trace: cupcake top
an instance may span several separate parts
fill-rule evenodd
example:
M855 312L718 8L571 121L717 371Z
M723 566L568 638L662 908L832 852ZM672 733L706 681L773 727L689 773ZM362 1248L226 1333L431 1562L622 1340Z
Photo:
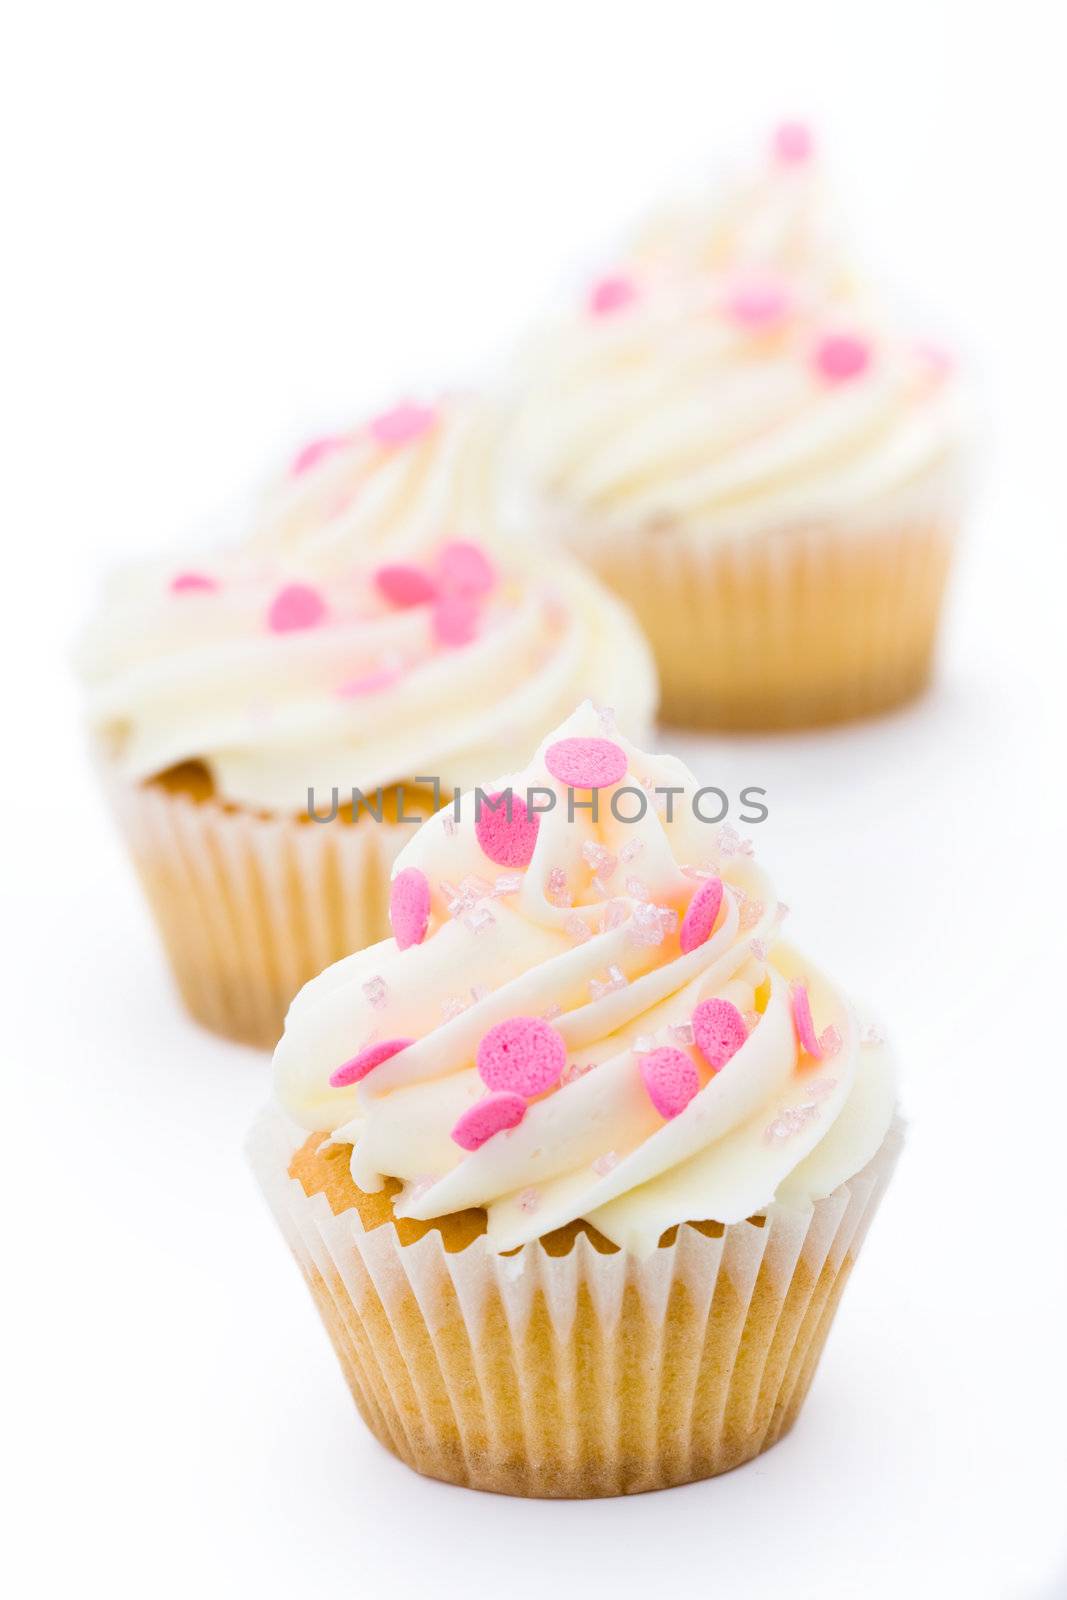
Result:
M720 200L669 209L644 229L618 262L540 337L521 373L522 390L507 453L520 498L579 539L644 528L705 541L771 533L844 517L852 525L940 511L959 494L962 424L958 385L947 357L929 344L898 333L852 268L838 242L810 134L798 124L781 127L759 169Z
M573 703L576 684L596 698L613 700L634 732L646 727L655 707L655 677L646 645L626 610L565 558L540 566L520 552L494 553L486 540L492 517L486 421L474 406L453 402L445 407L403 405L343 437L319 440L305 448L267 498L249 535L237 544L203 553L191 564L152 562L116 576L80 653L91 725L110 766L125 780L144 781L192 760L205 766L221 799L263 811L298 814L306 810L309 788L372 789L425 775L462 788L486 771L512 766Z
M498 780L427 820L397 859L390 900L394 937L341 961L307 984L293 1003L275 1058L275 1091L291 1117L352 1147L352 1178L366 1191L398 1178L397 1213L425 1221L470 1207L485 1207L490 1245L504 1252L581 1217L636 1254L652 1251L665 1230L684 1221L738 1222L776 1200L803 1206L833 1190L870 1160L892 1119L895 1093L888 1053L835 987L780 936L785 908L734 828L702 819L719 815L713 797L677 759L644 755L620 734L611 715L585 704L541 744L531 764L515 778Z

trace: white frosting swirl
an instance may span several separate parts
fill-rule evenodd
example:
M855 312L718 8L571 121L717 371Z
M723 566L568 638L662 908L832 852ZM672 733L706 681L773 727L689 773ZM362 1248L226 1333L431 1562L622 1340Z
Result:
M812 161L776 161L715 206L679 208L656 221L624 256L618 275L593 288L588 301L539 335L525 363L507 455L507 475L520 501L578 545L645 528L700 542L770 534L828 520L859 526L954 508L960 492L960 452L965 429L957 383L940 354L913 340L898 337L847 266L826 219L821 180ZM849 374L830 344L843 339L862 352L862 368Z
M416 416L403 441L382 443L370 427L321 450L272 495L250 539L199 558L191 572L156 562L118 576L80 651L91 725L120 776L138 782L191 759L204 763L223 799L272 812L300 814L310 789L371 789L424 775L463 788L486 771L513 765L573 704L576 688L617 707L625 726L641 733L655 712L655 677L647 647L625 608L565 558L543 571L518 552L489 555L494 580L477 598L470 627L442 621L437 603L396 604L379 587L380 566L410 562L432 576L452 541L479 541L488 526L483 426L469 408ZM403 434L403 417L393 413L392 432Z
M297 995L275 1056L275 1085L283 1106L302 1124L353 1144L352 1176L365 1191L379 1188L386 1175L404 1181L398 1211L425 1220L471 1206L486 1208L490 1243L506 1251L581 1216L636 1253L653 1249L664 1229L686 1220L740 1221L776 1199L804 1206L859 1171L880 1144L893 1114L893 1077L884 1049L863 1042L856 1016L837 991L778 937L778 902L766 877L731 833L699 820L691 803L698 784L680 761L645 756L613 730L608 736L627 756L623 786L676 787L670 820L650 804L640 822L622 823L611 812L615 787L600 790L598 820L580 808L569 819L566 787L549 773L545 754L560 738L605 738L603 718L586 705L542 745L528 770L510 782L517 797L536 787L555 794L524 873L498 875L476 838L473 797L465 797L457 823L443 811L423 825L397 861L396 873L415 867L429 881L429 934L407 949L387 940L329 968ZM475 1059L487 1031L512 1017L550 1018L567 1051L562 1081L531 1100L520 1124L465 1154L451 1135L457 1122L486 1093ZM678 1114L665 1121L646 1091L640 1063L650 1048L680 1048L698 1070L701 1087ZM699 1002L722 999L749 1015L749 1033L732 1057L716 1072L685 1037ZM705 941L684 950L676 922L700 887L694 868L726 885L718 921ZM821 1060L801 1051L793 1019L792 979L804 979L818 1028L836 1031ZM414 1041L349 1087L331 1087L331 1075L371 1041ZM479 878L496 891L467 912L463 881ZM573 908L557 902L560 871L571 885ZM639 810L634 794L618 798L621 815ZM657 939L655 906L667 912Z

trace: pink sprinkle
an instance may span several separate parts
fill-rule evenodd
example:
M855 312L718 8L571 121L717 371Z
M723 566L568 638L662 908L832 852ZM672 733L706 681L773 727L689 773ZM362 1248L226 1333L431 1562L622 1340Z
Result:
M438 414L435 408L408 402L403 402L372 419L368 425L368 429L375 441L385 447L395 447L404 445L417 439L431 429L437 422Z
M345 683L337 691L342 698L354 698L375 693L390 687L402 677L404 669L395 665L382 667Z
M721 1070L746 1040L747 1030L739 1009L732 1002L719 998L713 998L701 1002L696 1008L693 1015L694 1042L713 1071Z
M861 337L845 334L825 336L816 347L813 357L814 364L819 374L828 381L834 383L847 381L862 375L870 366L872 359L871 345Z
M268 626L271 631L277 633L303 630L320 624L328 614L326 604L317 589L304 584L295 583L283 587L274 598L268 614Z
M572 903L572 898L564 869L557 866L551 869L546 880L545 892L546 898L551 904L561 908L569 908Z
M838 1053L841 1048L842 1040L838 1029L832 1025L828 1025L819 1036L818 1043L823 1058L828 1058Z
M952 371L955 364L953 356L944 346L932 341L921 341L915 346L916 355L932 377L940 379L945 377Z
M541 818L535 813L530 815L524 801L512 794L509 801L505 800L495 809L482 802L475 824L475 834L479 845L486 856L495 864L515 868L523 868L529 865L535 849ZM499 802L503 791L490 794L486 797L489 802Z
M632 278L620 275L606 277L596 282L590 290L587 303L589 312L596 316L610 315L631 305L637 299L637 290Z
M410 867L401 871L392 881L390 892L390 920L398 947L401 951L423 942L427 931L430 911L430 888L427 878L418 868Z
M191 592L216 592L220 587L217 580L206 574L193 571L185 571L176 575L171 581L170 586L171 592L176 594Z
M618 783L627 771L627 757L625 751L613 741L595 738L569 738L554 742L545 753L545 763L550 775L571 787L582 789L601 789Z
M388 987L382 976L376 975L362 984L362 991L369 1004L376 1009L381 1009L388 1001Z
M619 1163L619 1158L615 1151L609 1151L593 1159L591 1165L594 1172L599 1176L607 1176Z
M789 311L790 303L786 290L779 284L769 279L753 279L737 286L729 298L726 307L727 313L733 321L748 329L765 329L782 321Z
M391 563L379 567L373 575L373 583L390 604L404 609L427 603L435 598L438 592L436 583L430 575L419 567L409 563Z
M298 476L311 469L327 456L345 447L348 441L340 436L323 436L306 443L297 454L291 464L290 471L293 476Z
M805 123L795 120L782 122L776 129L773 136L773 151L777 160L784 165L800 165L809 161L814 155L814 139L810 127Z
M792 998L792 1013L797 1036L802 1050L814 1059L821 1059L822 1051L814 1027L807 988L802 983L795 983L791 986Z
M566 1047L558 1031L541 1018L518 1016L498 1024L485 1034L477 1048L477 1069L486 1086L493 1090L506 1090L531 1099L558 1083L566 1064Z
M672 1047L663 1046L639 1058L639 1070L647 1092L657 1112L668 1121L683 1111L700 1089L700 1081L696 1068L689 1056Z
M439 553L436 566L441 587L449 592L483 596L495 589L498 579L497 570L485 551L477 544L467 541L454 541L445 545Z
M329 1078L330 1087L340 1088L345 1087L361 1080L378 1065L409 1047L414 1041L405 1037L376 1042L367 1046L339 1068Z
M490 1093L462 1114L451 1130L451 1138L464 1150L475 1151L499 1132L518 1126L526 1112L526 1102L520 1095L509 1092Z
M470 643L476 635L481 608L478 596L465 593L454 593L439 599L433 607L432 622L435 639L442 647L460 647Z
M705 942L710 935L719 912L723 896L722 880L716 877L704 881L692 897L682 922L679 941L682 953L689 953Z

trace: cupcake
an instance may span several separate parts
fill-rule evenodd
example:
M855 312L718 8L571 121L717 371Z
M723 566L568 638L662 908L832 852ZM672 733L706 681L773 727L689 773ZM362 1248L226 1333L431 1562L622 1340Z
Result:
M80 663L97 761L191 1015L219 1033L268 1048L276 1042L292 995L321 968L387 933L387 891L392 860L422 818L485 772L513 767L573 703L576 686L613 705L635 733L647 727L655 707L655 679L646 645L623 606L567 559L538 564L516 552L496 555L489 546L484 421L473 408L406 405L341 438L321 440L302 451L242 542L199 554L192 562L145 564L117 577L82 646Z
M507 455L512 517L526 540L549 527L631 604L652 643L661 675L664 716L680 724L742 730L811 726L886 710L916 695L929 680L945 582L961 510L961 412L958 381L946 356L927 342L898 334L842 252L808 133L787 124L757 173L715 205L678 206L651 222L613 268L543 335L522 367Z
M527 1496L587 1497L640 1492L716 1475L758 1455L789 1431L804 1401L845 1284L898 1155L893 1068L876 1029L862 1022L834 984L780 936L784 907L736 830L704 821L709 795L678 760L645 756L588 704L548 737L519 777L495 781L424 823L397 859L390 893L394 936L322 972L296 998L274 1058L276 1098L251 1133L250 1160L317 1304L362 1418L385 1446L421 1473L474 1488Z

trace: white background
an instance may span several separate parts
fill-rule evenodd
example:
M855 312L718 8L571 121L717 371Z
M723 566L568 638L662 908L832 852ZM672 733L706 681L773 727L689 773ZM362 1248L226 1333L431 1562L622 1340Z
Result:
M13 1595L452 1595L957 1596L1044 1600L1067 1594L1064 1171L1065 1152L1062 771L1065 292L1063 45L1053 5L744 3L556 4L96 4L20 7L2 48L4 466L0 618L7 725L2 926L5 1217L4 1424ZM868 258L904 297L938 312L969 353L985 412L976 504L955 587L939 688L920 707L875 725L798 739L686 743L703 776L722 784L765 783L772 803L759 848L794 911L793 933L890 1019L912 1128L905 1160L855 1277L800 1425L777 1450L725 1479L629 1501L569 1504L492 1499L417 1479L363 1432L307 1296L240 1159L242 1132L267 1090L266 1060L213 1040L179 1016L144 912L88 778L67 654L106 559L171 542L248 486L290 444L421 382L464 378L499 360L548 292L659 191L795 111L814 118Z

